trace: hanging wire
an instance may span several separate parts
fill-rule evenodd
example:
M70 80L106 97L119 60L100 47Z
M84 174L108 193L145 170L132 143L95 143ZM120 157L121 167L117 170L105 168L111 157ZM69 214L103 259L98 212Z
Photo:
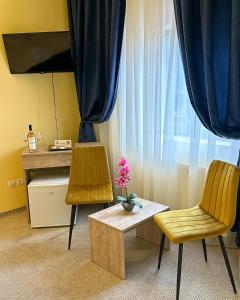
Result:
M55 88L54 81L54 76L52 72L51 75L52 73L51 79L52 77L52 87L53 95L54 111L55 122L57 137L58 140L59 138L59 133L58 120L57 115L56 100Z

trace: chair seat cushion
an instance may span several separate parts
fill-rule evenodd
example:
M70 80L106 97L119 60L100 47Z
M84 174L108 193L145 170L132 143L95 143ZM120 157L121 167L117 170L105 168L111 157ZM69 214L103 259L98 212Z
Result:
M156 223L165 234L168 238L168 239L174 243L180 243L193 240L197 240L215 236L220 235L226 232L228 228L224 223L220 222L216 219L210 215L198 206L189 209L172 211L160 213L154 216L154 220Z
M68 194L67 194L65 202L68 204L72 205L85 204L109 203L113 201L112 187L112 183L111 182L109 183L100 185L82 186L69 186Z

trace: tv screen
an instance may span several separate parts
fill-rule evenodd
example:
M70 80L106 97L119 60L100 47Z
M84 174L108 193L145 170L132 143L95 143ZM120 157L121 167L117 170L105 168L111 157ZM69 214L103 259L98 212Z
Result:
M45 32L25 33L7 34L3 34L3 39L9 64L11 74L30 73L67 72L73 72L73 65L71 57L70 42L70 36L69 31L60 31L58 32Z

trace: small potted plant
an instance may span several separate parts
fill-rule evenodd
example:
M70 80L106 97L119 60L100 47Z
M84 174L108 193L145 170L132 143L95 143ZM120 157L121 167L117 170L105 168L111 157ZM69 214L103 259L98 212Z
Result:
M130 181L130 171L127 159L123 157L119 159L118 166L118 178L115 179L115 183L117 187L121 188L125 193L125 197L121 196L117 196L116 203L121 203L125 211L132 211L135 205L139 207L140 208L142 208L142 204L138 201L136 200L138 196L134 193L132 193L128 194L127 188Z

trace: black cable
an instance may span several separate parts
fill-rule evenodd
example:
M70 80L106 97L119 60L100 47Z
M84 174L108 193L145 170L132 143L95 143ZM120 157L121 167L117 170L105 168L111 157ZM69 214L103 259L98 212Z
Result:
M54 109L54 114L56 126L57 138L58 140L59 138L59 131L58 124L57 113L56 102L56 98L55 89L54 80L53 73L51 73L52 75L52 89L53 93Z

